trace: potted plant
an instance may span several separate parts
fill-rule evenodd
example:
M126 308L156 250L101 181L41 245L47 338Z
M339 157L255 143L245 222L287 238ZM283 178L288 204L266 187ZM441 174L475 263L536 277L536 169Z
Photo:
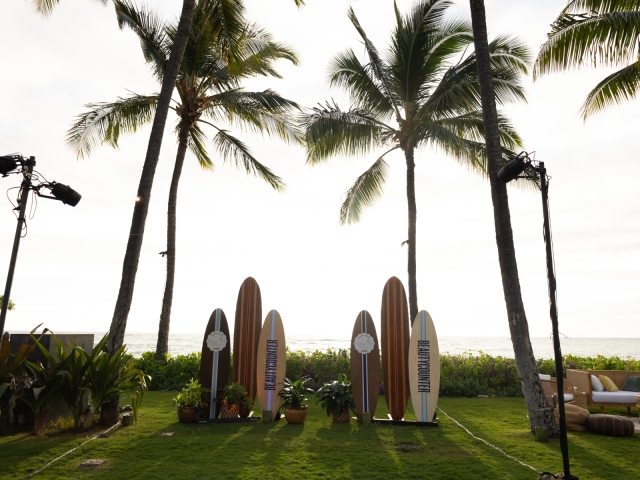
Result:
M303 405L303 402L308 400L304 395L308 393L315 393L312 389L305 387L305 383L309 381L311 377L303 377L295 381L291 381L290 379L285 377L285 381L282 383L283 387L278 395L282 398L281 406L284 410L285 418L289 424L303 424L307 416L307 405Z
M253 400L249 398L246 389L241 384L234 382L224 387L220 398L222 407L221 405L220 418L238 418L240 408L250 409L253 404Z
M174 401L178 408L178 417L180 422L185 423L192 423L196 422L201 412L206 406L203 397L207 389L203 388L198 380L192 378L189 382L174 399Z
M355 404L352 392L351 384L343 374L339 374L338 380L323 386L316 392L317 403L322 402L322 407L328 415L333 416L333 422L340 423L345 423L350 421L350 412L355 413Z

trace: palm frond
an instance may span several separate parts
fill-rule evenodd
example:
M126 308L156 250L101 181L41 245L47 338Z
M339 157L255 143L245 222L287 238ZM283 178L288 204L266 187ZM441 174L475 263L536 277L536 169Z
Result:
M242 37L245 27L244 15L245 9L242 0L200 0L198 3L194 12L194 23L203 27L207 26L209 35L216 41L219 46L219 50L220 57L228 60L242 57L240 48L242 44L236 40Z
M397 104L394 100L392 85L393 81L389 71L389 66L383 61L374 45L369 39L359 22L352 7L348 9L348 16L354 26L360 35L364 43L367 54L369 58L371 71L374 77L381 84L381 89L385 96L391 103L394 107L397 117L400 118L401 116L399 108Z
M425 104L425 111L421 115L427 113L432 117L455 116L478 108L480 104L480 87L478 79L475 53L472 53L455 65L451 67L443 74L440 82ZM522 82L522 75L528 73L528 66L532 59L531 53L523 41L515 37L499 36L489 44L490 57L496 100L499 105L517 101L527 102Z
M276 78L282 78L273 66L277 60L287 60L294 65L299 65L299 60L296 53L291 47L284 43L274 41L273 36L269 33L255 24L248 24L245 28L242 38L238 41L242 43L241 56L230 63L229 67L231 71L237 74L240 73L244 77L256 75L272 76Z
M632 64L619 70L608 76L603 80L590 92L581 108L581 111L584 121L590 116L603 110L613 104L618 104L635 98L640 90L640 60Z
M565 15L554 24L548 39L541 47L533 69L534 80L545 74L586 65L598 66L596 65L610 66L633 63L638 57L638 40L640 36L640 10L636 4L636 9L632 11L618 11L600 14L596 12L573 16L569 17Z
M384 86L377 81L374 76L370 65L363 66L353 51L350 49L338 55L330 63L329 70L330 86L336 86L344 88L349 92L351 100L356 107L375 112L383 118L388 118L390 114L394 112L393 106L390 100L384 93Z
M392 137L395 131L375 118L371 113L354 108L343 113L336 104L327 103L325 107L321 105L313 109L310 113L301 115L300 123L304 131L307 151L307 163L315 164L325 160L332 155L341 154L350 155L365 154L378 145L382 145Z
M66 143L76 154L79 159L87 157L91 154L94 148L105 143L117 149L120 134L134 132L143 125L152 122L158 99L158 95L148 96L134 94L127 98L120 98L116 101L111 103L95 103L85 105L91 110L76 117L76 121L67 132Z
M197 122L189 131L188 148L196 157L202 169L214 171L214 165L208 154L208 153L204 144L206 140L206 136Z
M31 0L31 2L35 8L37 12L45 16L49 16L52 12L55 7L59 4L60 0ZM105 5L107 4L107 0L93 0Z
M395 83L395 88L406 110L411 105L419 103L429 96L430 92L436 84L452 55L460 55L473 40L470 23L456 19L443 19L445 10L451 6L450 1L423 1L417 3L412 10L393 31L390 62Z
M207 97L207 107L201 110L204 115L218 121L224 120L241 128L249 128L255 132L261 132L276 136L287 142L296 143L302 143L302 135L290 112L301 109L298 104L279 95L270 89L260 92L247 92L239 90L231 90Z
M151 11L144 7L138 8L135 4L125 0L114 0L114 4L119 27L123 29L126 27L131 28L139 38L143 54L146 62L150 64L157 79L161 82L165 65L170 55L171 45L165 33L162 20Z
M224 161L230 161L234 163L237 168L242 168L249 174L251 173L267 182L277 191L284 191L285 185L281 178L276 175L268 168L256 160L243 142L229 134L226 130L218 129L218 133L215 136L213 141L215 146L222 156Z
M388 172L389 166L383 158L386 154L398 148L394 147L378 158L370 168L357 178L354 183L345 194L345 198L341 206L340 213L340 225L358 223L364 208L372 206L376 199L382 196L383 188Z

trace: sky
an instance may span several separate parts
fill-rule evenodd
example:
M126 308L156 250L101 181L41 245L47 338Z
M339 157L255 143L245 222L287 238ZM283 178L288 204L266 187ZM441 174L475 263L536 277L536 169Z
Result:
M119 151L104 145L83 161L65 146L65 132L87 103L116 100L130 91L143 94L160 90L145 64L135 34L118 29L112 6L89 0L64 0L48 19L39 16L27 0L3 0L0 4L0 155L15 153L36 157L36 169L47 179L67 184L83 195L77 208L41 198L21 244L11 296L17 308L7 314L7 331L28 331L40 323L54 331L107 332L118 291L133 207L150 131L149 127L122 139ZM201 171L194 157L187 157L179 189L176 278L170 331L202 333L213 310L220 307L233 320L238 290L245 277L254 276L261 287L264 314L275 307L281 314L287 334L348 338L360 309L368 310L379 328L382 289L388 277L398 276L407 288L406 260L407 216L404 160L400 154L388 157L391 168L383 197L354 226L339 226L339 211L344 191L378 156L336 157L316 167L306 166L303 148L244 132L236 132L260 160L286 181L286 193L277 193L265 184L215 157L215 172ZM525 80L528 102L504 108L537 160L544 161L551 179L549 193L558 289L559 331L570 337L640 337L640 137L637 125L638 101L614 107L583 122L578 111L586 94L609 70L588 68ZM439 336L509 336L498 262L489 183L439 151L424 149L416 153L417 229L417 279L419 307L431 313ZM308 108L332 98L345 109L350 105L344 92L327 84L327 67L333 56L349 47L362 56L362 45L345 12L350 4L377 48L385 52L394 20L392 0L310 0L300 11L288 0L246 0L247 16L296 49L302 65L279 64L283 78L247 81L246 90L270 88ZM165 278L166 206L176 147L173 119L170 115L155 178L132 305L127 326L129 332L157 332ZM548 337L550 329L540 193L509 186L509 198L521 287L531 336ZM485 0L489 37L506 33L520 36L536 54L564 1ZM0 202L0 277L4 286L16 224L9 199ZM154 9L167 20L179 16L181 0L153 0ZM457 1L451 14L469 18L468 2ZM4 191L19 185L18 175L0 179ZM400 11L406 12L414 1L398 0ZM7 195L15 202L16 188Z

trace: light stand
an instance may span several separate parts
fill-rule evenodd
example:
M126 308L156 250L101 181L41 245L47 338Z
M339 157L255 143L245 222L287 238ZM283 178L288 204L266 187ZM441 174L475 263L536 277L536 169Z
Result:
M4 333L4 326L9 303L10 295L21 236L22 231L25 221L25 215L29 191L33 191L40 197L56 199L72 206L76 206L82 196L69 187L55 182L46 182L36 185L32 184L34 166L36 165L35 156L26 159L18 155L8 155L0 157L0 173L4 178L10 173L22 173L23 178L18 197L18 205L15 210L18 210L18 218L9 268L0 315L0 338ZM41 194L40 189L44 187L51 190L52 196ZM19 169L19 172L12 172Z
M556 282L549 216L548 193L548 179L544 162L538 162L529 158L527 152L523 152L508 162L498 173L498 178L505 183L518 178L540 179L540 188L542 195L543 217L543 231L546 250L546 263L550 304L550 313L551 317L558 397L560 436L560 443L563 460L564 479L576 478L571 476L570 472L564 399L562 357L559 336L556 297ZM524 172L525 176L519 176Z

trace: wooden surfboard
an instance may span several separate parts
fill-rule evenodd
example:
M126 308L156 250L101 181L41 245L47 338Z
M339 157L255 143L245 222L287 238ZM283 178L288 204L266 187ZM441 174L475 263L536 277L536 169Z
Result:
M220 401L216 402L214 399L220 396L224 387L228 384L229 379L230 361L230 353L231 349L229 331L227 320L224 312L220 309L216 309L212 314L207 325L204 336L201 353L200 382L203 387L211 390L209 419L213 420L216 419L220 411Z
M434 421L438 398L440 382L440 362L438 340L433 322L428 312L421 310L415 318L411 333L408 358L409 368L409 380L412 404L418 422L430 422Z
M278 394L283 387L286 371L286 342L283 324L279 313L275 310L271 310L266 317L260 335L257 354L257 394L261 412L263 417L270 416L270 421L274 421L279 409L280 401ZM263 422L268 420L264 417Z
M252 277L248 277L242 284L239 291L235 315L233 350L233 381L241 384L246 390L250 399L255 399L256 391L256 370L257 350L262 324L261 296L258 284ZM240 417L248 417L250 409L240 408Z
M391 277L387 282L383 290L381 316L381 346L383 383L386 402L392 420L402 420L406 409L409 396L408 365L409 330L408 308L405 291L401 281L395 277Z
M362 413L368 413L371 419L374 417L379 395L380 375L380 355L379 344L374 324L370 314L364 310L359 313L354 325L351 342L350 367L352 390L356 407L356 412L358 420L362 421Z

